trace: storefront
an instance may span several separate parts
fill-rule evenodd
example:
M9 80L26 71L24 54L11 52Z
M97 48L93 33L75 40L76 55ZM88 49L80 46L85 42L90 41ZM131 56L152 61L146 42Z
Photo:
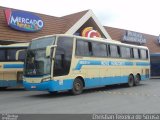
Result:
M17 42L27 42L31 41L31 39L41 36L55 34L71 34L88 37L101 37L103 38L116 40L129 44L143 45L148 47L149 48L151 53L155 53L160 52L160 46L158 36L155 36L136 32L127 30L114 28L105 26L102 26L94 14L91 10L88 10L68 15L60 17L51 16L42 14L35 13L24 11L13 9L8 8L0 7L0 20L1 18L0 27L0 44L9 44Z

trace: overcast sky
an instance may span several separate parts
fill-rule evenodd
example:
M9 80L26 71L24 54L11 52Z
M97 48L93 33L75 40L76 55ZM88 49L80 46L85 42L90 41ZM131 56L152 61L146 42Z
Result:
M149 34L158 36L160 33L160 0L0 0L0 6L9 7L24 10L40 13L55 16L62 16L81 11L89 9L91 9L97 17L99 21L100 21L102 25L107 26L118 28L126 29L135 31Z

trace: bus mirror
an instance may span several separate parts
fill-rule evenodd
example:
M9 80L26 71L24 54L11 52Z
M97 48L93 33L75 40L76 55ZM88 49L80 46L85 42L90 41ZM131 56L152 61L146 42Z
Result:
M47 46L46 49L46 57L50 57L51 55L51 49L57 47L57 45L49 45L51 46Z

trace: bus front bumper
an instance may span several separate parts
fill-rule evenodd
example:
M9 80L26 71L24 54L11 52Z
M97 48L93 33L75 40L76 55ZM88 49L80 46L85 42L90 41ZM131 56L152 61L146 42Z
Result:
M51 81L47 81L39 83L32 83L24 81L23 80L23 85L25 88L25 89L33 91L47 91L51 92L56 91L63 91L67 90L72 89L73 81L74 80L67 80L61 81L55 80L57 81L53 80L49 80Z
M54 91L54 81L48 81L40 83L30 83L25 81L24 80L23 85L25 88L25 89L33 91Z

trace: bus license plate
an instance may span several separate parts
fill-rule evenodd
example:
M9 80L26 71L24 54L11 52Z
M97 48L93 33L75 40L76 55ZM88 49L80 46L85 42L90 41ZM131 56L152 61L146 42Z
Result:
M36 86L31 86L32 89L36 88Z

